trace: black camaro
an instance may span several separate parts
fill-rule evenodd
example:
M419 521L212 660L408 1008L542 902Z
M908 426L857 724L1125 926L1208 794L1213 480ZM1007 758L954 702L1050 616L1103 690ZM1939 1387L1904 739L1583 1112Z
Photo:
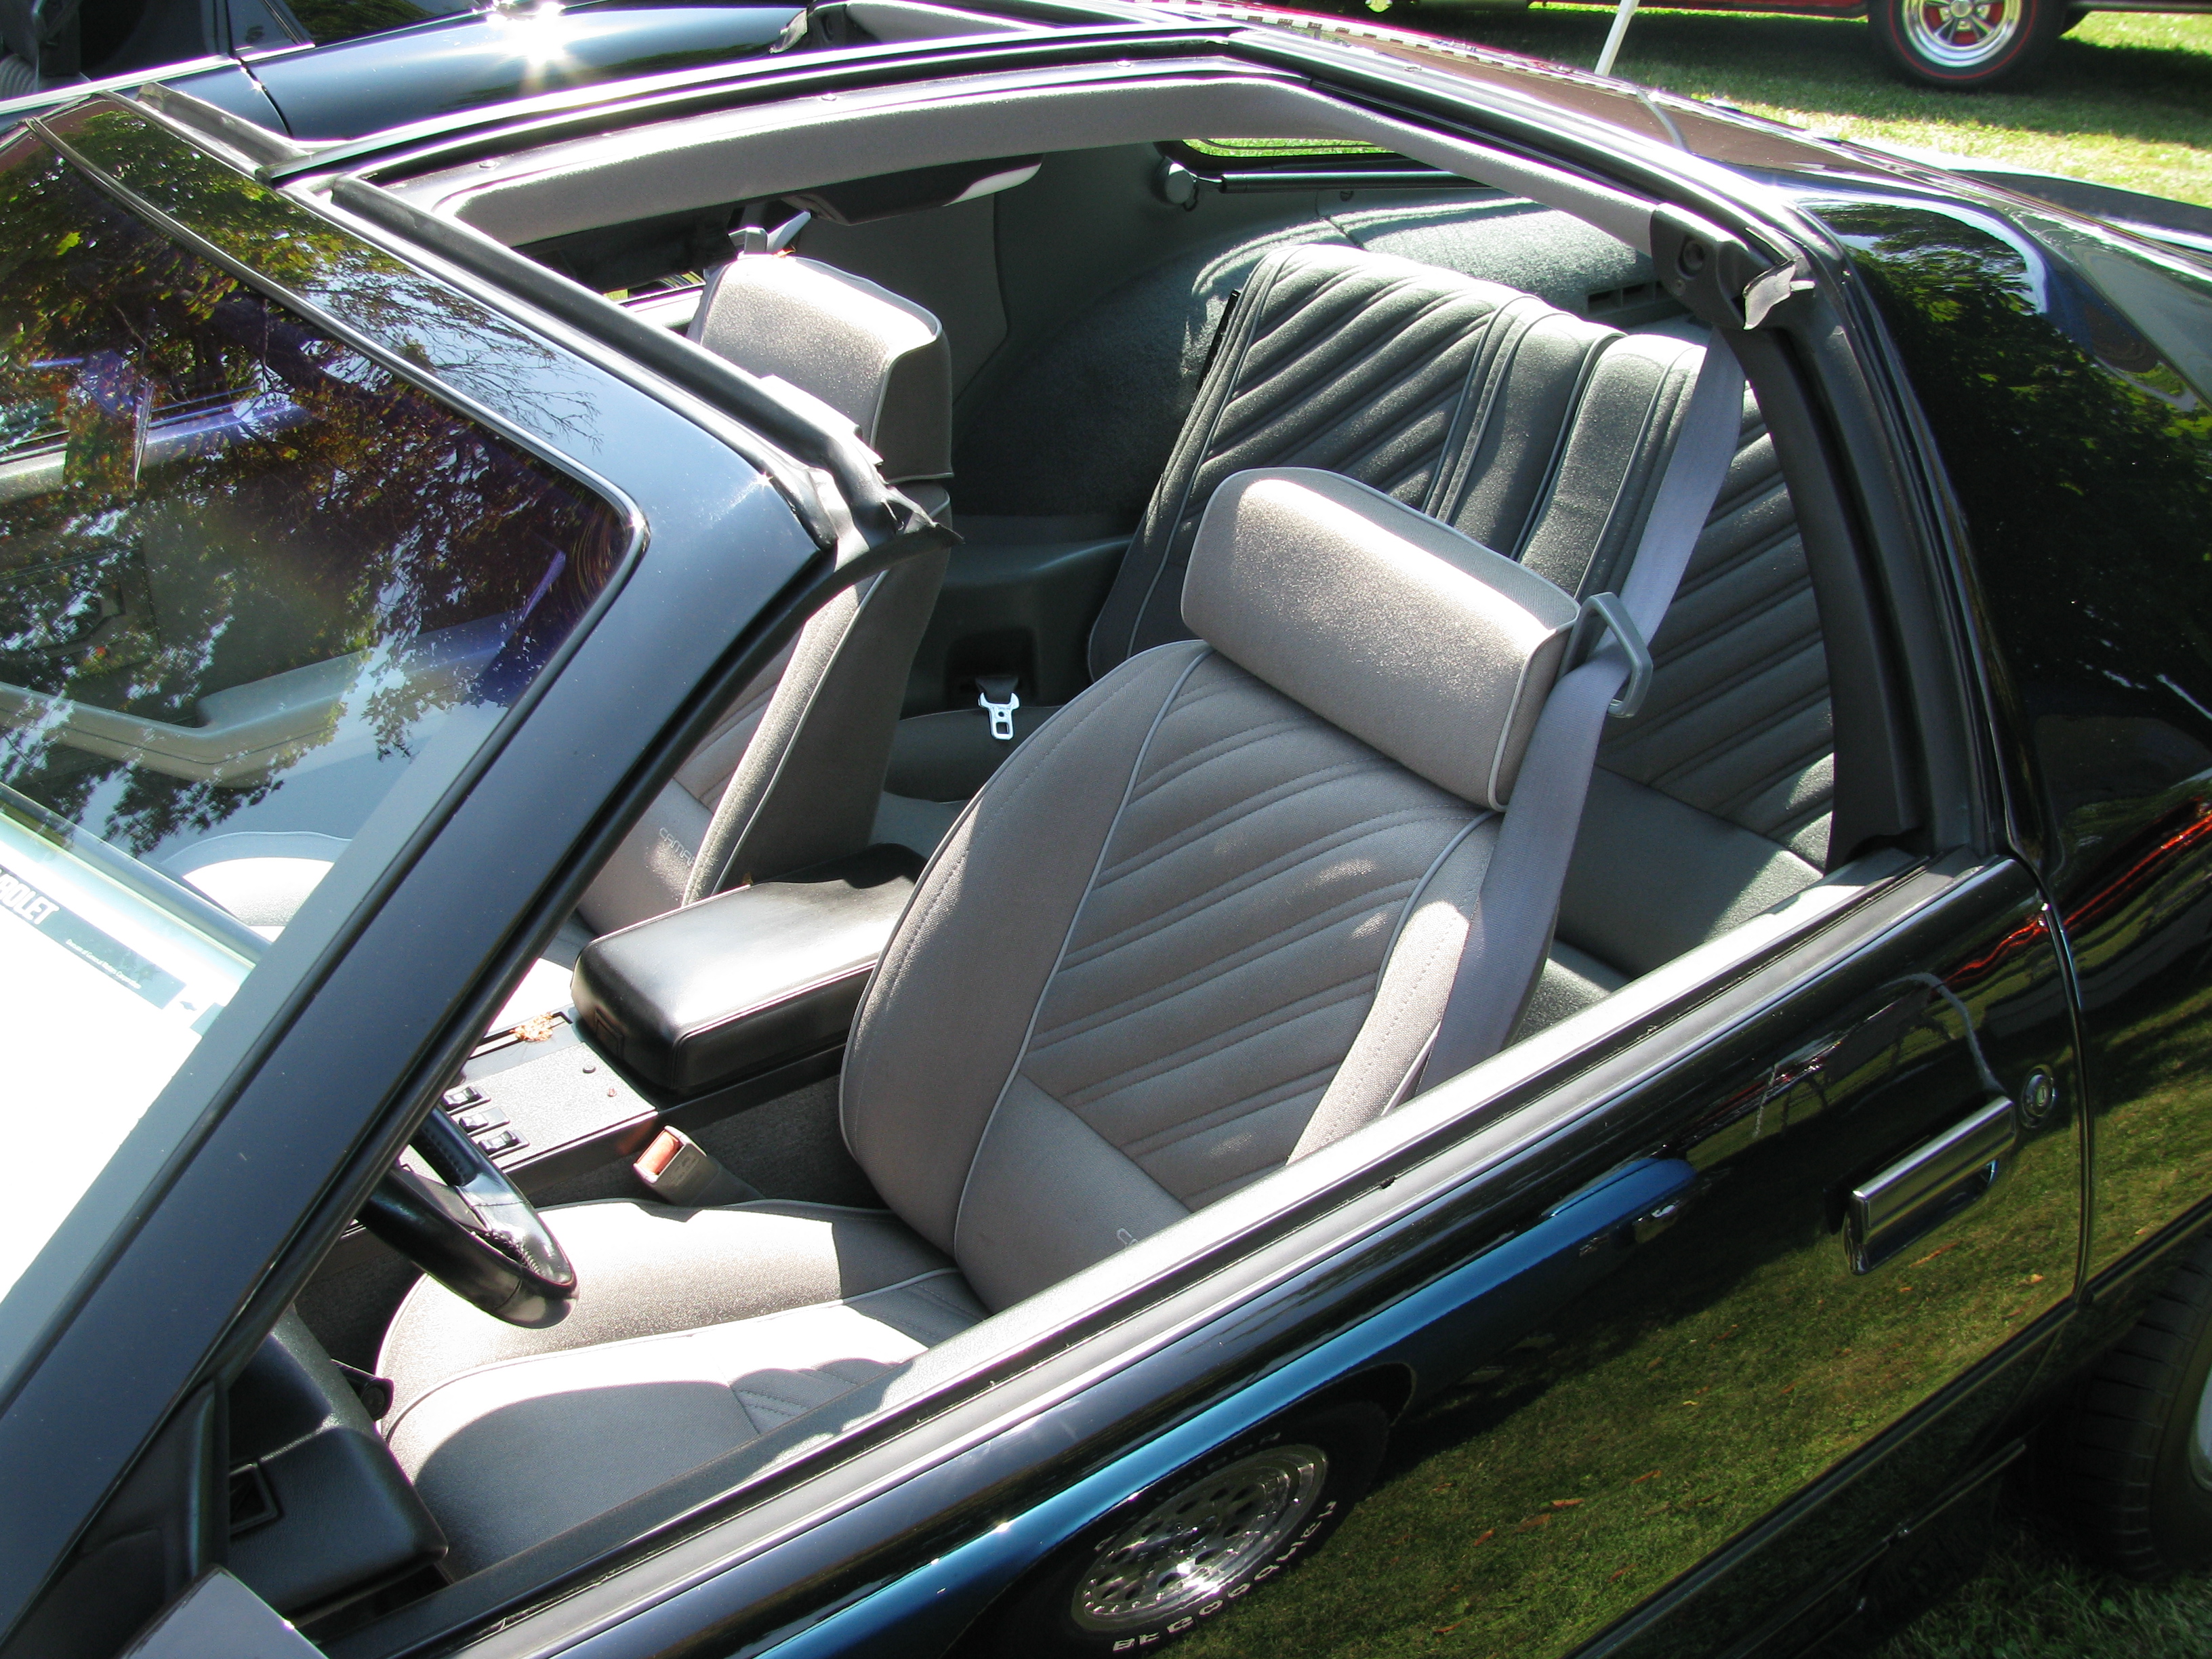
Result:
M564 92L355 141L305 146L173 88L94 92L32 115L0 151L0 951L15 1176L0 1238L0 1656L757 1654L1789 1654L1879 1633L1911 1607L2019 1468L2104 1559L2151 1577L2212 1563L2212 270L2188 249L1978 182L1620 83L1395 33L1222 9L843 0L773 57Z

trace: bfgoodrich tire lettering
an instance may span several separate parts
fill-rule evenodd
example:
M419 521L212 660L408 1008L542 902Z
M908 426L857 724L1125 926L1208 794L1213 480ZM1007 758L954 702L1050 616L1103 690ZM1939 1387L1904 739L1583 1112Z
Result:
M2089 1372L2072 1407L2053 1428L2052 1474L2057 1507L2087 1551L2130 1576L2155 1580L2212 1567L2212 1236L2191 1246L2131 1332Z
M983 1632L982 1650L1006 1659L1149 1654L1222 1617L1315 1554L1366 1491L1380 1460L1389 1428L1385 1413L1370 1402L1350 1402L1288 1414L1146 1490L1050 1559L1016 1591Z

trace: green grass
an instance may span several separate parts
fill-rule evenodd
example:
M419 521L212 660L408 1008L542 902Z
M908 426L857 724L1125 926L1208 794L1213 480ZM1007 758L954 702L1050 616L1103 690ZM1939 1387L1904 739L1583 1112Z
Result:
M1919 1619L1881 1650L1878 1659L2201 1659L2212 1650L2212 1597L2201 1580L2162 1586L2137 1583L2087 1567L2069 1557L2034 1528L2023 1525L2009 1528L1992 1549L1984 1574Z
M1986 92L1963 94L1912 86L1893 77L1880 62L1861 21L1654 10L1638 13L1615 70L1625 77L1692 95L1722 98L1751 112L1823 132L2002 160L2212 206L2212 16L2094 15L2062 40L2051 61L2034 76ZM1412 29L1476 41L1581 66L1593 65L1609 23L1610 9L1543 4L1522 13L1488 11L1449 0L1395 0L1382 21Z

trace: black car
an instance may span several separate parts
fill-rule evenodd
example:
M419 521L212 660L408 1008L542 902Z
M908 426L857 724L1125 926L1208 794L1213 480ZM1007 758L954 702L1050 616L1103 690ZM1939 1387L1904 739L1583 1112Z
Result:
M246 119L302 139L343 137L532 94L785 50L804 36L804 7L788 3L714 3L712 0L584 0L512 5L485 0L234 0L203 4L167 0L0 0L0 121L68 96L88 80L131 86L157 73Z
M802 51L505 105L349 143L301 145L169 87L98 92L31 117L1 148L0 927L16 1174L0 1266L0 1654L696 1654L1796 1653L1880 1633L1939 1580L2021 1470L2089 1550L2151 1577L2212 1561L2212 1110L2202 1083L2212 977L2212 275L2197 255L1998 187L1665 95L1387 32L1152 7L850 3L813 10Z

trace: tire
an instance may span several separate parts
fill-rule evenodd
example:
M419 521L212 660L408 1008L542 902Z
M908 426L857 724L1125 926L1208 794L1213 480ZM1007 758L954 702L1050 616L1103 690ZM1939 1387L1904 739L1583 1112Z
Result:
M979 1651L1005 1659L1099 1659L1118 1653L1151 1653L1194 1630L1209 1626L1252 1592L1310 1559L1343 1521L1371 1483L1388 1437L1388 1417L1371 1402L1348 1402L1289 1414L1152 1486L1098 1522L1018 1587L981 1633Z
M2212 1566L2212 1237L2190 1247L2170 1279L2126 1337L2091 1370L2069 1411L2054 1426L2051 1482L2059 1513L2087 1553L2130 1577L2156 1582Z
M2065 0L1870 0L1869 19L1873 39L1892 68L1909 80L1949 89L1977 90L2036 67L2046 58L2068 24L2072 9Z

